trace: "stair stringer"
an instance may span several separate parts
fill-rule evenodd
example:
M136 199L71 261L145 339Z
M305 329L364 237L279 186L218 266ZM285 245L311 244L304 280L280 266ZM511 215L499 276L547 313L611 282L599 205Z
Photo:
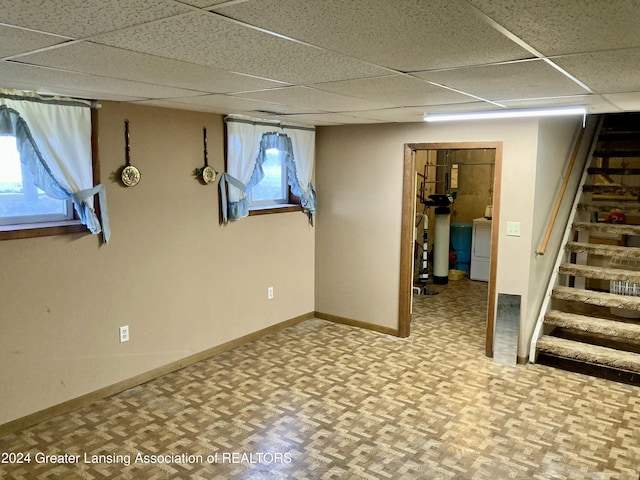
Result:
M543 328L546 314L549 310L553 289L557 286L559 274L560 265L564 263L566 258L567 253L564 248L568 241L573 231L573 224L578 211L578 207L588 175L588 169L592 162L594 152L598 142L599 133L602 127L604 116L597 117L597 124L593 132L590 143L589 149L585 157L582 174L576 190L571 209L553 268L551 271L549 282L542 301L540 311L532 334L530 346L529 361L535 363L537 356L536 345L538 340L542 335ZM584 128L589 128L589 123L587 123Z

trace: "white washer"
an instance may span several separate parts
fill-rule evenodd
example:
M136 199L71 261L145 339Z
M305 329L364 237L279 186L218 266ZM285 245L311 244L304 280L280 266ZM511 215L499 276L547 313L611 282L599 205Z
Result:
M484 218L473 219L472 246L470 271L469 278L473 280L488 281L489 277L491 244L491 229L492 221Z

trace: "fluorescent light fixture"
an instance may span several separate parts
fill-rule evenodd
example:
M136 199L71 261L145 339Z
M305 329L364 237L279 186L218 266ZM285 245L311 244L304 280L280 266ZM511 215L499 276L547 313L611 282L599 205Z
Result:
M424 114L424 120L428 122L459 121L466 120L488 119L511 118L537 117L556 116L582 115L584 117L587 113L586 107L582 106L574 106L570 107L547 108L537 109L508 109L496 111L485 111L458 113Z

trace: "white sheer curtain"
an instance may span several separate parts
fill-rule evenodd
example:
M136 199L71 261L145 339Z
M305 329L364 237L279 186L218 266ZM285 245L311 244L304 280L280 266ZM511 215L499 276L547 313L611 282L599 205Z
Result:
M315 155L315 129L300 127L292 127L287 129L287 134L292 140L293 155L297 180L300 191L298 193L294 185L292 185L294 195L300 196L303 209L309 216L311 221L315 215L316 205L316 193L312 183L312 179Z
M70 99L52 98L44 98L32 93L4 89L0 89L0 113L4 125L13 125L22 162L34 171L42 184L36 185L50 195L59 198L64 194L73 201L82 223L86 225L93 234L102 233L104 241L108 242L110 234L104 185L93 185L93 174L91 144L91 118L90 103ZM102 225L93 208L93 197L97 193L100 197Z
M225 121L227 130L227 164L226 173L221 177L220 186L222 199L223 221L239 219L248 216L248 208L245 189L253 174L260 149L260 142L263 134L280 129L277 124L258 123L252 120L231 117L227 117ZM228 202L225 206L226 195L225 188L228 184Z
M227 168L220 181L220 190L222 201L223 223L248 216L247 193L256 180L256 172L263 160L264 152L263 141L270 137L285 136L289 138L292 146L287 153L286 160L289 173L289 184L292 188L293 193L301 198L303 209L312 219L315 214L315 191L311 183L314 159L315 131L314 127L303 127L283 125L275 122L271 123L260 120L229 116L225 118L227 133ZM229 196L228 201L226 195L227 187Z

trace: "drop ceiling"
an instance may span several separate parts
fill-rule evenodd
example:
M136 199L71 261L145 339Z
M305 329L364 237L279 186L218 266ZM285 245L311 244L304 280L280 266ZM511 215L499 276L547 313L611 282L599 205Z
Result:
M640 111L640 0L345 0L20 0L0 0L0 87L36 91L41 93L273 119L319 125L421 121L425 113L578 105L585 105L590 113Z

